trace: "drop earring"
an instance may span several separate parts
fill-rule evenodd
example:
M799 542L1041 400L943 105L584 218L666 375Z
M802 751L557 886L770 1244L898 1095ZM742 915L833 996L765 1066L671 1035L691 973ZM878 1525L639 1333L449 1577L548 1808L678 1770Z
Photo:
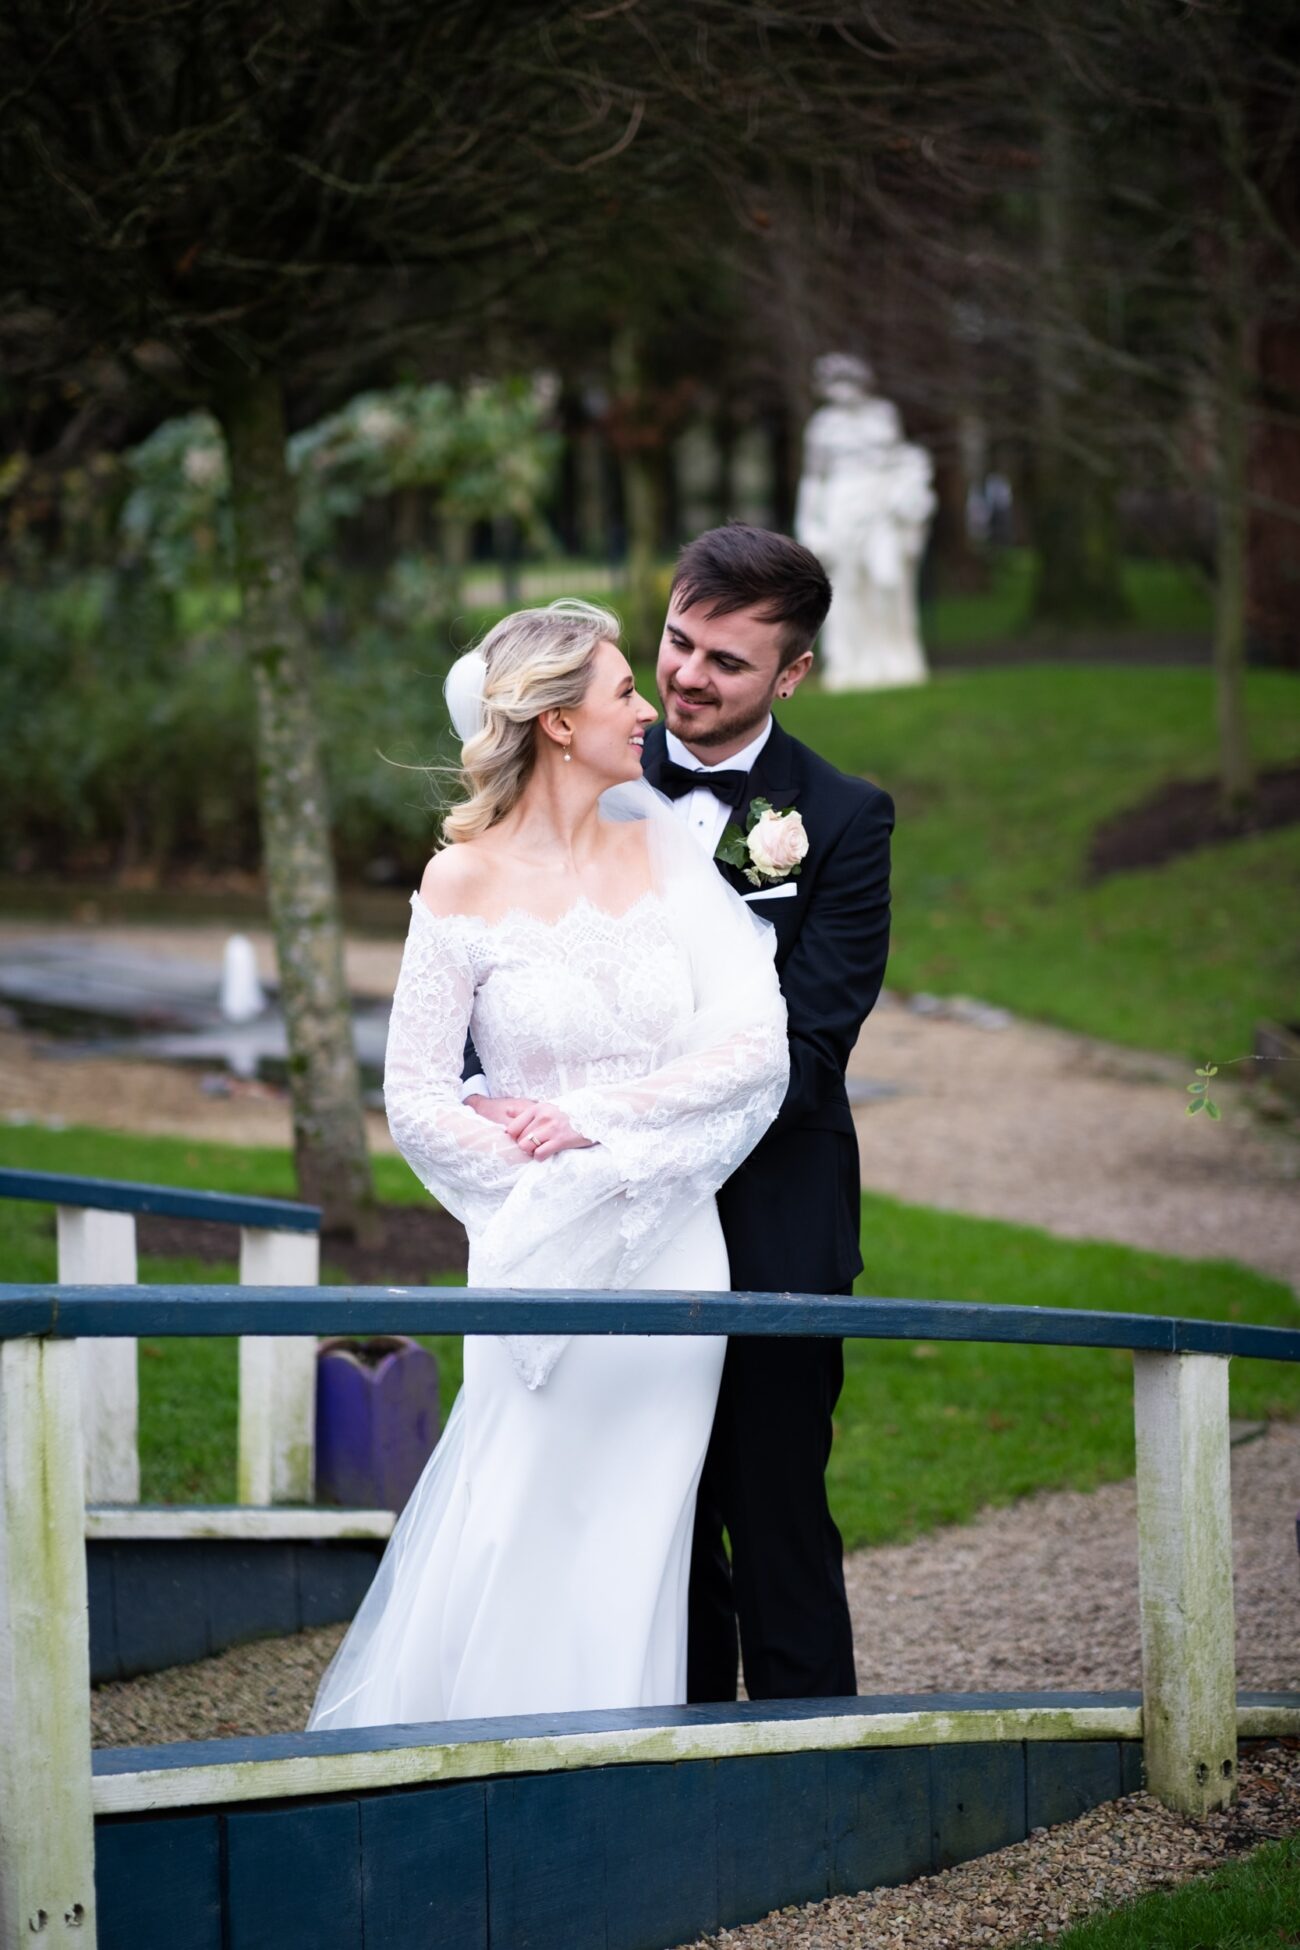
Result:
M571 762L571 752L566 746L563 751L563 758L564 762Z

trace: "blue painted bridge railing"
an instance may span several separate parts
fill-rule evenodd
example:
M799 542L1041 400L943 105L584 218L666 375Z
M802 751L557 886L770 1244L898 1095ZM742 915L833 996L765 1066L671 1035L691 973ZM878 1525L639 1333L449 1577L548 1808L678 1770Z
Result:
M320 1231L320 1209L312 1205L281 1200L78 1175L0 1168L0 1198L50 1203L61 1207L201 1220L241 1227L313 1233Z
M0 1861L0 1950L34 1940L95 1944L101 1902L105 1950L263 1943L326 1950L431 1942L510 1950L518 1943L651 1950L796 1899L921 1872L1023 1835L1032 1808L1048 1819L1131 1786L1138 1739L1147 1786L1172 1805L1202 1813L1234 1797L1238 1738L1300 1732L1300 1696L1238 1696L1235 1683L1226 1364L1232 1355L1300 1362L1300 1331L1088 1311L791 1295L588 1293L260 1286L182 1288L91 1284L0 1286ZM91 1755L78 1352L113 1337L236 1334L251 1340L384 1331L473 1334L536 1331L553 1333L814 1335L1123 1348L1134 1354L1142 1694L965 1696L696 1708L290 1736Z
M240 1278L245 1285L315 1285L319 1276L320 1208L302 1203L84 1176L0 1168L0 1199L52 1203L57 1209L58 1273L60 1284L133 1285L137 1278L136 1219L140 1214L213 1223L238 1229ZM315 1340L259 1338L240 1348L237 1463L238 1503L256 1508L314 1501ZM124 1331L82 1349L82 1435L87 1495L101 1539L132 1531L124 1511L139 1503L138 1380L136 1339ZM188 1526L178 1517L178 1535Z

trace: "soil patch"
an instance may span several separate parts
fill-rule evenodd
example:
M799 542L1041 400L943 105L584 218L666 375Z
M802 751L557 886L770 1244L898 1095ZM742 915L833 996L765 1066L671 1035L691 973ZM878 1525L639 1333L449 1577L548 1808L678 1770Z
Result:
M1151 868L1206 846L1239 839L1300 822L1300 765L1260 774L1253 806L1239 814L1227 815L1220 804L1218 780L1176 781L1163 787L1145 801L1118 814L1098 826L1093 833L1087 864L1088 879L1097 881L1119 872Z
M323 1266L357 1285L423 1285L436 1275L466 1271L467 1245L463 1227L448 1214L430 1206L380 1205L374 1215L374 1237L362 1245L327 1234L322 1239ZM136 1221L139 1253L163 1257L194 1257L209 1263L229 1262L239 1249L232 1227L207 1221L143 1215Z

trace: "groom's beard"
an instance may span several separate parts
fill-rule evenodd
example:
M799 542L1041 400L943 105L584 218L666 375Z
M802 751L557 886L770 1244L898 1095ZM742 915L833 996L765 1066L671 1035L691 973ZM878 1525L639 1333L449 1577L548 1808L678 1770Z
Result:
M697 757L721 745L730 744L740 749L757 735L771 714L775 688L759 703L733 708L729 715L723 705L697 713L682 713L677 709L671 684L666 694L661 689L660 699L666 725Z

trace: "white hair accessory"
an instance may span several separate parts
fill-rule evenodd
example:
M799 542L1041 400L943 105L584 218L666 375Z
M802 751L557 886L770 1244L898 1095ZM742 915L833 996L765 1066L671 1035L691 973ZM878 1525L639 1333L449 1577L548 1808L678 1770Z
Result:
M484 688L487 670L486 660L479 650L473 649L461 655L452 666L445 681L444 694L452 724L463 746L484 727Z

